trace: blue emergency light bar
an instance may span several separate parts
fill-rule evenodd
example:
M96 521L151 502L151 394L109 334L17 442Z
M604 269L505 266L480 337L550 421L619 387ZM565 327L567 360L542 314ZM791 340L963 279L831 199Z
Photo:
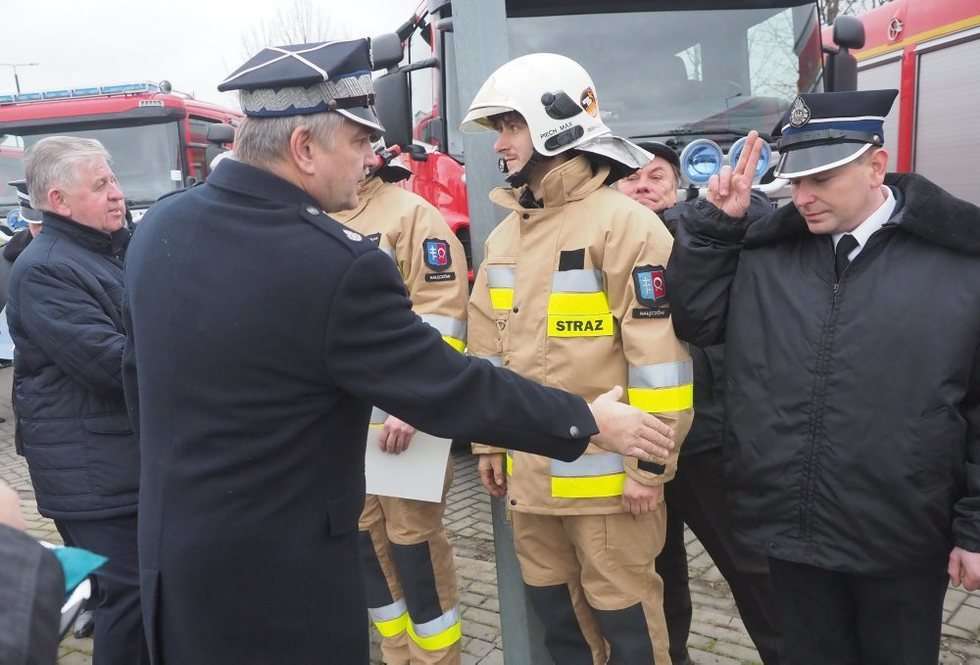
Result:
M139 83L133 83L70 89L63 89L7 95L0 95L0 104L9 104L13 103L90 97L149 92L161 92L160 86L154 83L143 82Z

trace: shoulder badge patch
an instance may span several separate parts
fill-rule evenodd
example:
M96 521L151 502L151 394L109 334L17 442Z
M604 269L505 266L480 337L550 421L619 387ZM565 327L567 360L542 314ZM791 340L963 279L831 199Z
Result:
M632 309L633 319L664 319L670 317L670 307L667 292L664 267L659 265L654 266L647 265L633 268L633 281L636 298L641 307Z
M449 243L445 240L434 238L424 239L422 248L424 263L429 269L436 272L442 272L448 270L452 265L452 261Z
M376 245L380 245L381 233L375 233L365 236L365 239L372 243Z
M661 265L654 266L646 265L634 268L633 273L634 286L637 300L641 304L647 307L652 308L667 302L667 292L665 278L665 270Z
M790 125L795 128L800 128L807 124L811 118L811 110L802 97L797 96L793 102L790 109Z
M358 242L362 241L364 239L362 235L356 232L346 228L344 228L343 231L344 233L350 240Z

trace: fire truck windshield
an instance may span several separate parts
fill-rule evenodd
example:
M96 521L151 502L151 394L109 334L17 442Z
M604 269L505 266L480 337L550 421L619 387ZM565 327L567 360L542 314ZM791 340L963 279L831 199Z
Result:
M813 90L822 85L822 61L818 18L815 3L762 9L727 9L574 14L515 18L508 18L510 52L514 56L535 52L552 52L566 55L581 63L593 76L603 118L616 134L633 137L676 137L683 143L706 134L728 144L753 129L770 133L799 90Z
M130 206L145 207L167 192L183 186L178 129L176 121L163 124L103 127L63 130L47 125L38 134L32 129L8 133L3 140L4 147L27 150L44 137L59 135L68 135L96 139L102 143L111 156L111 166L120 182L124 194ZM0 208L16 205L15 192L5 181L0 184ZM22 165L16 177L23 177Z

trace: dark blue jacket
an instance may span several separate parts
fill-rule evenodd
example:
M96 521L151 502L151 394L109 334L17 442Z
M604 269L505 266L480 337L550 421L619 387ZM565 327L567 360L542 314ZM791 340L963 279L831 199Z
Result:
M28 463L40 513L48 517L66 519L98 519L136 512L139 465L138 443L129 424L122 389L121 366L125 338L122 320L122 254L128 234L125 230L111 236L51 213L44 213L43 230L16 260L10 278L7 313L11 334L17 349L14 370L14 397L23 451Z
M148 645L156 665L268 665L274 663L367 663L366 600L357 550L357 523L363 506L365 442L372 403L433 435L485 441L568 460L579 457L596 426L583 399L537 385L485 361L461 356L415 315L394 262L374 244L328 217L304 191L266 171L226 159L208 176L207 183L156 202L141 222L126 255L126 299L129 336L124 368L127 397L139 428L142 457L139 534L142 598Z

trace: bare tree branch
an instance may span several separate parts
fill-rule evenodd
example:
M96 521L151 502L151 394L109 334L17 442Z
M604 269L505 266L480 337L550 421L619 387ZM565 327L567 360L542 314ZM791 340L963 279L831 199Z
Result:
M287 7L278 9L272 19L256 25L242 36L242 47L245 57L250 57L267 46L311 43L335 39L346 39L353 36L349 27L336 20L336 15L328 16L324 14L314 5L312 0L293 0Z

